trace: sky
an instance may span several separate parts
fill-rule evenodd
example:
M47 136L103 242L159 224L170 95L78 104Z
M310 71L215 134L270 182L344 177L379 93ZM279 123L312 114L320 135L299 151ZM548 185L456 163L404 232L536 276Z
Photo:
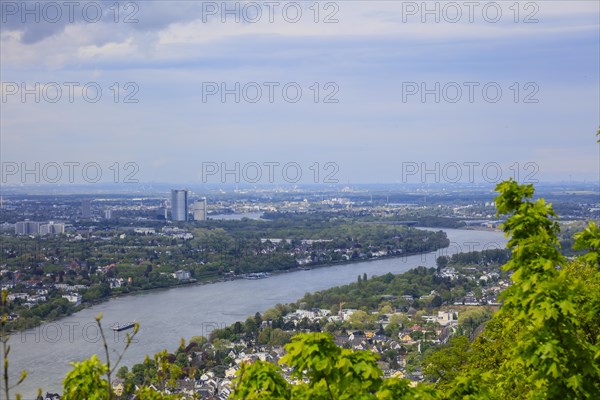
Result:
M496 182L512 177L524 182L577 181L598 182L600 178L600 148L594 136L600 124L600 3L596 1L477 2L343 1L252 2L168 1L41 1L1 1L0 64L0 146L2 184L31 184L171 182L175 185L230 183L413 183Z

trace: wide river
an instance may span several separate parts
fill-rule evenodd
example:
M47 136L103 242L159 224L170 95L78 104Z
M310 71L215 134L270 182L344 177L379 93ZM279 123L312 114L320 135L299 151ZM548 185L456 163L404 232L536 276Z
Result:
M506 241L502 232L469 230L444 229L451 242L450 247L433 252L412 256L346 264L280 274L258 280L239 280L151 291L112 299L106 302L83 310L53 323L44 324L37 328L12 335L11 339L10 368L13 381L20 370L27 370L28 376L17 391L27 399L34 399L39 386L45 391L61 392L62 380L71 367L69 363L87 358L96 353L103 357L104 351L94 319L99 313L103 313L103 323L113 355L123 346L124 333L115 334L109 327L116 322L138 321L141 325L135 342L127 352L123 362L127 366L143 361L146 354L152 355L164 349L175 350L181 338L188 339L196 335L207 336L215 327L223 327L280 303L289 303L297 300L307 293L354 282L359 274L382 275L389 272L397 274L419 266L434 267L437 256L490 248L504 248Z

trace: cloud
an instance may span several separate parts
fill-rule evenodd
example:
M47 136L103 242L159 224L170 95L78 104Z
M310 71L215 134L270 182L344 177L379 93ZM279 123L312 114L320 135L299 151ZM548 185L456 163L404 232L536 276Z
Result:
M81 59L102 58L114 59L120 57L124 57L137 52L137 49L132 38L129 38L122 42L113 42L105 44L101 46L92 45L80 47L78 55Z
M2 152L18 159L42 159L50 155L60 161L70 159L138 162L145 180L193 177L201 160L305 161L338 161L353 181L395 180L402 161L456 160L461 161L531 161L554 167L549 175L560 173L560 162L571 163L583 154L574 170L593 177L598 171L583 134L596 128L598 106L598 2L539 2L538 24L514 23L512 13L495 25L480 18L473 23L421 23L421 15L412 15L403 23L402 2L338 2L339 8L324 9L326 3L319 2L319 23L314 22L313 2L302 3L303 18L295 24L284 20L280 6L273 20L231 22L210 11L211 2L139 1L139 9L121 10L116 24L110 2L102 3L106 13L98 24L82 20L54 25L7 23L0 34L0 65L4 82L97 82L105 92L101 102L89 103L78 97L73 103L21 102L19 95L2 105ZM499 82L505 91L502 101L494 105L485 101L450 103L421 102L421 95L403 102L402 82L467 82ZM220 94L203 102L202 82L240 83L269 81L300 83L305 93L300 103L282 102L280 92L276 102L222 102ZM524 93L523 83L534 81L539 85L539 104L513 103L514 82L518 82L520 101ZM335 82L339 87L339 104L323 104L326 82ZM139 103L124 104L126 82L137 83ZM535 151L540 143L555 150L571 141L562 156L555 151ZM325 24L321 21L333 12L339 23ZM135 23L123 23L126 15L139 20ZM115 81L119 101L113 101ZM313 101L317 81L318 101ZM502 2L504 8L514 3Z
M53 69L83 65L99 61L94 55L102 55L102 61L113 61L113 66L127 67L132 60L146 60L149 65L171 60L194 59L200 51L205 57L218 56L227 51L226 47L219 51L217 47L235 44L235 40L268 43L275 38L313 38L333 44L341 40L353 40L403 38L415 45L444 43L479 42L502 39L511 40L552 35L561 35L579 31L592 32L598 30L598 22L593 16L600 6L590 2L572 2L568 9L549 3L539 3L539 9L520 10L519 23L514 23L514 11L502 2L502 18L495 24L477 8L471 24L467 7L461 6L461 19L456 23L449 22L453 17L443 10L447 3L435 2L439 9L438 15L428 15L421 10L421 2L340 2L320 3L316 6L308 3L282 2L276 7L269 7L267 2L203 2L175 1L123 2L117 12L112 2L85 1L73 11L73 19L64 6L63 17L54 23L49 23L43 12L39 23L27 15L23 24L22 10L15 12L3 5L3 33L0 39L4 67L45 66ZM520 23L532 12L539 22L530 24ZM94 23L96 8L102 8L102 18ZM414 4L420 10L416 13L407 11L407 5ZM119 50L127 46L128 57L124 58ZM300 15L295 7L285 7L291 4L301 4ZM237 10L232 15L226 10ZM95 5L86 9L86 3ZM25 3L9 2L20 6Z

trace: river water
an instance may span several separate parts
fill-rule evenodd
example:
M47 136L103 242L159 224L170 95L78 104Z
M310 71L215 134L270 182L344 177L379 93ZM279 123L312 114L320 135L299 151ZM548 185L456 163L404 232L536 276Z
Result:
M33 399L39 386L45 391L61 392L62 380L71 367L70 362L83 360L96 353L104 360L104 351L94 319L99 313L103 313L103 322L114 362L117 350L123 347L124 333L114 333L110 328L116 321L121 323L136 320L141 324L136 341L127 352L123 362L127 366L143 361L146 354L151 356L164 349L174 352L181 338L188 339L196 335L207 336L215 328L225 326L259 312L263 312L276 304L296 301L306 293L355 282L358 275L366 272L369 277L389 273L398 274L421 265L434 268L437 256L482 249L505 247L506 241L502 232L469 230L444 229L451 242L450 247L433 252L412 256L346 264L274 275L266 279L252 280L237 280L204 285L195 285L147 292L113 299L52 323L44 324L37 328L12 335L11 340L10 368L13 381L20 370L26 369L29 375L17 391L27 399Z

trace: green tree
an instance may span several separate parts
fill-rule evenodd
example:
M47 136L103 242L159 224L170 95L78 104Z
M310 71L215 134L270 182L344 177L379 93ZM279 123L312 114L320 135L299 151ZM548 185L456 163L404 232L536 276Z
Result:
M574 398L600 398L600 353L599 340L600 322L597 317L600 311L599 274L594 253L600 236L594 224L576 238L576 247L589 250L587 254L571 262L566 261L559 251L557 235L559 228L553 208L542 199L531 201L534 193L533 185L520 185L510 180L497 185L497 191L501 194L495 199L499 214L510 214L502 228L510 239L507 246L512 250L511 260L502 268L512 273L512 284L503 294L504 304L473 345L472 360L465 366L464 371L456 380L449 396L463 395L518 399L527 398L553 399Z
M194 336L190 339L190 343L193 343L197 345L195 346L201 347L208 342L208 339L206 337L202 336Z
M82 399L95 400L103 400L111 398L108 381L101 377L108 372L108 365L102 364L95 354L89 359L72 363L74 369L67 374L63 383L64 387L63 398L66 400L78 400Z
M512 257L505 267L512 272L513 285L504 293L504 304L498 315L508 314L512 319L507 328L517 325L521 328L518 340L509 353L509 357L501 369L503 373L500 380L501 392L512 393L517 380L523 380L523 372L527 378L526 388L534 392L536 396L544 395L551 398L592 398L600 396L600 374L598 338L589 338L582 330L580 315L597 315L597 294L589 293L584 282L570 275L567 269L556 267L565 266L565 261L559 251L557 235L559 229L555 214L551 206L542 199L533 202L529 200L534 195L533 185L519 185L512 180L498 185L499 195L496 199L499 214L512 214L502 228L511 237L507 246L512 249ZM599 237L591 232L592 237Z
M373 329L375 320L374 316L369 314L366 312L361 310L357 310L349 316L348 320L350 324L353 329L361 329L359 330L368 329Z
M8 293L6 289L1 290L0 305L0 337L2 353L2 383L4 394L6 399L10 399L10 390L15 388L23 382L27 376L27 372L22 370L19 380L15 383L11 385L9 381L9 360L8 356L10 352L10 346L9 344L10 334L7 329L8 305L7 297ZM20 393L16 395L17 400L21 399Z
M121 379L126 379L129 372L128 368L127 366L123 366L118 369L116 376Z
M231 400L252 399L327 399L333 400L352 399L378 399L387 400L407 398L434 399L434 392L423 387L411 388L407 381L396 379L382 379L383 374L376 364L377 356L369 351L354 351L337 347L331 336L325 333L297 334L286 347L287 353L279 362L291 368L291 378L298 380L292 386L283 378L281 369L270 363L258 361L251 365L241 367L233 384L234 390Z
M470 343L468 338L464 336L458 336L449 340L449 344L440 348L425 358L423 364L423 372L426 378L434 382L436 386L442 388L450 384L459 374L464 366L469 360Z

